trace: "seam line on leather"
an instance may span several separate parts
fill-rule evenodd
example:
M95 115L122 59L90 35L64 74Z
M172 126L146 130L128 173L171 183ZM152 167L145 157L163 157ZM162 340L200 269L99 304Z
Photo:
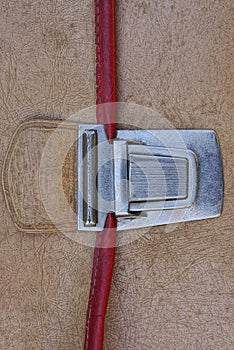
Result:
M99 66L100 68L101 64L101 60L100 43L100 11L99 0L97 0L95 1L96 13L96 19L95 23L96 35L96 67ZM96 99L98 104L100 104L102 103L101 94L99 93L100 89L100 75L97 74L96 79L96 90L97 94Z
M94 281L91 294L92 300L90 304L86 333L86 350L88 349L89 345L89 341L90 323L92 311L94 294L96 285L97 277L98 266L99 262L100 250L98 250L98 253L95 268L94 277ZM99 0L95 1L96 12L95 10L96 16L95 24L96 28L96 47L97 53L96 62L96 66L101 64L100 45L100 13ZM100 94L97 94L96 99L97 97L98 102L101 103L101 98ZM97 78L96 81L96 91L99 91L97 84ZM99 239L100 241L100 237L99 235Z
M100 253L100 249L98 249L98 253L97 255L95 267L93 280L93 284L91 294L91 300L89 309L87 326L86 335L86 350L88 349L89 345L89 339L90 323L92 312L93 303L95 290L96 286L97 278L97 274L98 270ZM99 236L98 243L98 248L101 244L101 233Z

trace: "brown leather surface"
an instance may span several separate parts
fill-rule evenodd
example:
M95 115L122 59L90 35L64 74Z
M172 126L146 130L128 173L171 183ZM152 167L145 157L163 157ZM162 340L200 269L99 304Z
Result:
M0 172L12 137L17 128L22 122L31 118L61 119L95 103L95 51L93 13L93 4L92 0L74 1L27 1L0 1L0 121ZM1 187L0 196L0 264L1 268L0 279L0 349L5 350L33 350L46 349L55 350L82 349L85 330L86 311L91 274L92 256L92 249L78 244L58 233L31 234L23 233L16 228L7 209ZM31 146L35 152L36 145L34 141Z
M143 350L148 349L233 349L233 264L233 200L232 177L233 158L232 123L232 86L233 82L231 54L232 44L231 0L221 2L213 1L126 1L116 0L117 16L118 100L138 103L159 111L177 128L212 128L216 130L220 139L224 167L225 189L224 212L218 219L180 224L172 233L166 233L164 227L154 228L142 238L129 245L117 249L114 276L106 324L105 349ZM68 117L72 113L95 103L95 61L93 7L92 0L72 1L31 0L16 2L7 1L0 4L1 21L0 26L0 119L1 150L0 157L0 171L13 134L19 125L31 116L52 119ZM16 228L8 211L1 188L0 195L0 235L1 281L0 346L2 350L23 349L52 349L59 350L82 349L84 337L85 318L90 279L92 249L78 244L58 233L48 234L24 234Z
M225 184L224 214L218 219L181 224L171 233L166 233L163 227L153 228L144 238L124 247L117 249L116 265L107 321L106 340L106 349L149 350L196 349L233 349L233 270L233 185L232 178L233 156L233 66L231 54L233 46L231 39L233 30L231 18L232 1L194 1L190 0L164 1L125 1L117 0L118 88L118 100L137 103L156 109L169 119L176 128L211 128L217 131L220 140L223 159Z

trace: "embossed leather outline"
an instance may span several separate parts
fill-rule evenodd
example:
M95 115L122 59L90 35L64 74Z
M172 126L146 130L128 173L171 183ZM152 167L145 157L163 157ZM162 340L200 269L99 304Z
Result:
M68 129L76 130L76 124L71 122L67 122L59 119L55 120L37 119L31 119L22 123L16 130L13 135L11 140L3 163L2 174L2 184L3 192L6 204L9 211L13 219L14 223L19 230L30 233L49 233L58 232L59 230L53 223L49 224L43 225L43 223L39 225L35 224L26 225L20 220L18 216L12 199L10 194L10 190L8 181L7 172L9 168L9 165L16 141L20 134L25 130L31 128L41 128L46 130L50 129L54 129L58 127L62 122L61 128Z

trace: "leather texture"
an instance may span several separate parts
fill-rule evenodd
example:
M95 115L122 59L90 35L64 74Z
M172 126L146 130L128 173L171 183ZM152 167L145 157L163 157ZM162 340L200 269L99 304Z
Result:
M232 14L233 2L180 0L172 1L126 1L116 0L117 34L117 101L132 102L150 107L159 112L173 124L175 128L214 129L218 133L222 154L225 186L223 215L216 219L184 223L176 226L173 232L167 233L164 227L155 227L141 239L116 250L114 275L106 322L106 349L144 350L221 349L232 350L234 344L232 325L234 320L233 315L233 202L234 198L233 185L233 88L232 35L233 27Z
M14 133L24 121L33 118L53 120L64 119L83 108L95 105L95 42L93 13L94 15L93 1L29 1L24 0L16 2L0 2L1 21L0 26L0 134L0 173ZM59 233L35 233L27 234L16 228L6 204L1 185L0 188L0 335L0 349L5 350L21 350L25 349L36 350L54 350L83 349L86 315L91 273L93 249L78 244ZM28 148L35 154L37 145L34 141ZM26 145L30 144L27 137Z
M217 131L220 141L224 167L225 193L223 215L217 219L184 223L177 226L173 232L167 234L164 227L156 227L138 241L116 249L114 276L107 313L104 349L144 350L191 349L233 350L233 198L233 120L232 19L232 2L179 0L175 1L124 1L116 0L118 100L145 105L161 112L178 128L212 128ZM14 132L21 123L33 116L39 116L50 120L67 117L78 110L95 104L95 45L93 13L93 0L74 1L24 0L17 2L3 1L0 5L1 20L0 79L0 143L1 147L0 164L1 169ZM59 233L47 234L26 234L16 228L7 209L2 189L0 189L0 264L1 268L0 295L0 347L4 350L46 349L55 350L83 349L86 313L91 273L93 249L75 243Z
M116 102L116 56L115 33L115 0L95 0L95 9L96 63L96 115L97 123L105 123L106 133L110 143L115 136L116 130L116 122L115 107L108 103ZM84 350L102 350L104 341L104 330L106 313L109 297L114 264L116 233L116 221L113 213L109 213L106 220L104 232L97 233L94 253L91 283L87 314Z

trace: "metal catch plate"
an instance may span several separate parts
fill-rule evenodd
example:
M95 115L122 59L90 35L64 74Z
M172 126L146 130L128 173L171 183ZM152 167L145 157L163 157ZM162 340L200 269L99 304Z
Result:
M222 167L218 142L214 131L210 130L118 130L116 138L111 145L107 140L104 125L85 125L79 125L78 146L78 230L103 230L107 213L111 211L115 212L117 219L117 230L122 230L152 226L215 217L220 215L222 209L223 187Z

